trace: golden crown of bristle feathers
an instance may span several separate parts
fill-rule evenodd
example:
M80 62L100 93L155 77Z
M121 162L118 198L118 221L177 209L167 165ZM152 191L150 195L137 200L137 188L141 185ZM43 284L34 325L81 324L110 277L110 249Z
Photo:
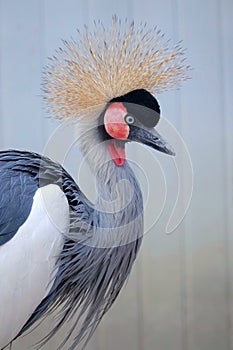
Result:
M145 22L136 27L135 22L122 21L114 16L108 31L101 22L95 23L95 30L92 34L86 26L84 33L78 32L78 41L64 41L64 49L59 49L56 57L51 58L52 63L47 69L44 81L44 96L48 103L49 112L58 118L69 117L81 117L99 106L106 105L112 98L121 96L135 89L144 89L153 94L158 93L177 86L182 81L187 79L187 72L189 68L185 63L184 53L179 44L169 47L168 42L164 42L163 35L155 28L149 31Z

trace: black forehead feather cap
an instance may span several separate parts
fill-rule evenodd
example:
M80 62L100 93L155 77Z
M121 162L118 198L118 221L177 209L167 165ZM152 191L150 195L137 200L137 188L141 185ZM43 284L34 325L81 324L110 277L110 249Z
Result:
M153 127L158 123L160 116L160 107L158 102L154 96L144 89L138 89L130 92L122 96L117 97L112 99L109 103L118 102L122 102L127 109L128 114L132 115L137 118L140 123L149 128Z

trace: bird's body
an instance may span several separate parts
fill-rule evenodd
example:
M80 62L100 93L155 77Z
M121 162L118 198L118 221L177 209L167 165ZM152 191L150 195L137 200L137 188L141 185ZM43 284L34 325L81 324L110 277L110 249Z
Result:
M92 313L100 312L99 307L109 307L119 292L116 286L120 288L128 276L140 245L141 237L143 233L142 198L140 188L132 171L126 161L123 167L117 167L114 172L114 163L108 166L108 172L101 167L97 181L99 195L95 206L88 201L68 173L58 164L34 153L15 151L0 152L0 176L5 195L1 207L1 223L7 222L8 226L10 222L9 216L13 217L12 228L1 226L0 267L0 273L4 278L4 283L1 283L0 298L1 321L4 326L1 330L0 349L5 346L18 335L25 324L25 329L39 319L55 301L62 297L67 304L67 309L70 313L88 289L91 293L89 301L93 301ZM114 287L106 298L106 290L117 271L119 275L119 281L115 281ZM66 277L70 274L76 275L78 270L82 278L72 283ZM71 259L66 267L65 274L62 268L62 261L67 258ZM123 186L116 192L116 185L120 180ZM82 237L78 239L72 240L73 235L80 233ZM122 225L128 227L123 237L121 229ZM120 268L125 266L125 275L120 276ZM14 212L9 198L15 203ZM81 286L84 278L86 286ZM16 218L20 214L21 222ZM99 284L104 282L103 289ZM5 237L4 232L10 233ZM5 178L10 179L7 184ZM8 300L13 300L10 305ZM31 188L31 192L25 189Z
M53 275L56 271L56 258L62 249L64 242L63 234L69 230L69 208L67 199L60 187L50 179L42 189L39 185L39 175L38 160L34 162L35 155L24 152L8 151L10 152L0 152L0 182L5 194L1 197L0 212L1 229L0 242L0 275L5 277L1 278L0 301L0 315L1 331L0 348L2 348L15 338L32 313L45 297L51 287L50 282ZM57 226L51 221L52 216L46 209L43 198L45 196L53 211L53 216ZM34 166L33 173L31 170Z
M143 202L140 187L127 159L125 150L127 143L132 141L139 142L170 155L174 155L172 150L155 129L160 117L160 108L158 102L152 93L167 89L186 77L186 68L180 59L182 53L177 45L168 51L166 45L159 48L159 32L145 32L145 25L135 31L133 23L121 32L121 22L114 17L108 33L101 24L93 37L87 30L84 36L80 34L80 43L65 42L66 49L59 51L60 58L53 58L54 63L49 69L44 84L44 95L49 104L50 110L57 118L69 118L79 122L77 137L80 148L95 177L98 196L95 204L89 201L69 174L62 166L47 158L34 153L13 150L0 152L0 348L4 347L46 314L54 311L58 313L57 322L49 334L45 335L45 342L68 320L75 319L61 345L61 348L73 333L76 326L81 324L69 350L75 349L82 339L89 340L102 318L116 299L131 270L139 249L143 233Z

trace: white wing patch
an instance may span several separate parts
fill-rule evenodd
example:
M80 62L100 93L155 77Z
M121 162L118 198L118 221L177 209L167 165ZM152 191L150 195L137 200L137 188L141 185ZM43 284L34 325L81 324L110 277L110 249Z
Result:
M55 267L56 259L62 249L63 243L63 234L68 232L69 226L69 207L67 199L61 189L56 185L51 184L42 188L38 189L34 196L32 208L29 216L26 221L19 229L13 238L4 245L0 247L0 349L7 345L18 333L39 304L48 293L51 287L51 280L54 273L56 273Z

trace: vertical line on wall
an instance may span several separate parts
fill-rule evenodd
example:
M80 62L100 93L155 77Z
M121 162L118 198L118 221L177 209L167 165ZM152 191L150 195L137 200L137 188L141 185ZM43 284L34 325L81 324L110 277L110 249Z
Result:
M217 0L217 10L218 36L217 41L219 56L219 69L218 73L219 79L218 83L219 99L220 102L219 113L221 120L221 134L222 150L223 150L221 159L223 172L222 187L222 204L221 210L223 211L222 215L223 219L223 228L224 246L225 268L225 281L226 285L225 292L226 324L226 343L228 349L233 349L233 344L231 335L232 333L232 327L233 321L231 315L231 302L230 297L232 288L231 277L232 276L230 258L231 249L230 244L230 221L228 207L227 205L228 201L228 175L230 171L228 164L228 138L227 129L228 127L226 111L226 92L225 81L226 73L224 65L224 40L223 17L223 13L224 11L223 6L224 2Z
M186 231L185 220L183 220L179 227L180 227L178 234L179 234L180 258L180 290L181 294L180 296L181 318L181 338L182 350L188 350L188 333L187 310L187 267L186 244ZM172 17L174 36L177 42L180 40L180 34L179 7L180 5L179 0L171 0L172 13ZM184 128L182 108L181 93L179 89L176 93L176 103L175 101L176 115L178 116L177 123L178 128L182 136ZM185 170L182 163L181 170L184 174ZM183 184L185 188L186 184ZM184 176L181 177L185 178Z
M143 282L142 284L143 278L143 271L142 267L143 259L143 254L141 253L139 258L136 264L137 273L136 276L137 298L138 304L138 331L138 350L143 350L145 349L144 344L144 321L143 302L143 286L142 288Z
M40 43L39 41L40 49L40 69L41 75L40 79L42 79L42 73L44 68L45 56L45 9L45 0L40 0L39 3L39 13L40 33ZM42 147L43 147L46 141L46 135L44 117L44 112L43 114L44 107L42 97L40 100L41 116L42 130L43 143Z

